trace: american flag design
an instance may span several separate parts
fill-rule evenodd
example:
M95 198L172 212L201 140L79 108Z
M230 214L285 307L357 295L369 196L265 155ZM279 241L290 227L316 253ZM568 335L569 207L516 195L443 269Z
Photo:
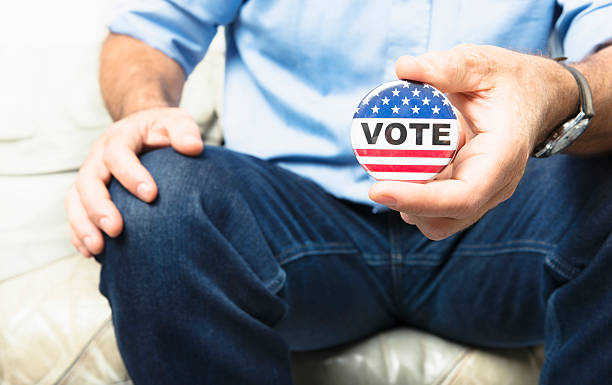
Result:
M356 108L351 129L351 138L353 149L358 161L368 173L378 180L396 180L422 183L435 177L452 161L457 149L459 124L453 107L444 94L431 85L403 80L399 80L382 84L367 94Z

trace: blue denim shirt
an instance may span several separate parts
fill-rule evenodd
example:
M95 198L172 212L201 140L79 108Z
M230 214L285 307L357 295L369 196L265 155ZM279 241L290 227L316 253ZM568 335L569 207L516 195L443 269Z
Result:
M401 54L417 55L433 50L445 50L461 43L491 44L529 53L548 53L549 40L559 42L566 55L577 61L599 44L612 38L612 1L548 0L464 0L460 1L404 0L165 0L121 1L109 24L110 31L135 37L162 51L179 63L188 75L203 57L219 25L226 25L227 55L223 127L226 147L273 161L316 182L335 196L372 205L366 194L373 181L357 163L350 144L350 127L354 109L364 95L381 82L395 79L394 62Z

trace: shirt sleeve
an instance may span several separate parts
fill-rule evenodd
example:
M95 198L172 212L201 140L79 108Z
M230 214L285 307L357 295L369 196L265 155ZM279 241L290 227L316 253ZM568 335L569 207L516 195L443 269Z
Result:
M114 8L107 23L109 30L114 33L128 35L142 41L166 54L177 62L183 69L187 77L204 56L208 47L216 32L218 26L228 24L234 20L243 0L123 0Z
M556 28L560 38L564 53L570 60L577 61L582 59L596 49L600 45L612 41L612 1L591 1L569 0L558 0L558 4L562 7L562 11L557 21Z

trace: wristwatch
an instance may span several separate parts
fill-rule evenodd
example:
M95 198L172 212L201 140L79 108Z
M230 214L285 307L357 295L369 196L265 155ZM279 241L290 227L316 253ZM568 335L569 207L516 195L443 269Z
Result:
M594 111L591 91L587 79L576 69L561 62L567 58L558 58L557 61L572 74L578 84L579 92L580 109L578 114L561 125L554 130L543 143L539 145L534 149L533 156L537 158L544 158L562 151L575 141L587 128L591 119L594 115Z

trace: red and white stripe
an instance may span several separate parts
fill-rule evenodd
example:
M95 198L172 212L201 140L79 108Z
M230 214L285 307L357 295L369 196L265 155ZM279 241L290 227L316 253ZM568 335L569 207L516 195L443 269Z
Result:
M374 127L376 121L386 121L386 119L354 119L351 136L355 155L358 161L368 173L378 180L391 180L421 182L432 179L440 173L452 160L456 151L458 139L458 128L456 120L439 120L435 122L451 123L450 136L445 138L450 140L450 145L432 145L431 130L423 130L423 145L416 145L415 130L409 130L406 142L401 145L390 145L385 138L384 127L380 134L376 144L368 144L361 126L361 121L370 121L370 127ZM409 121L418 123L424 120L412 119ZM388 119L391 122L396 122L398 119ZM403 122L407 128L409 122ZM402 122L408 119L399 119Z

